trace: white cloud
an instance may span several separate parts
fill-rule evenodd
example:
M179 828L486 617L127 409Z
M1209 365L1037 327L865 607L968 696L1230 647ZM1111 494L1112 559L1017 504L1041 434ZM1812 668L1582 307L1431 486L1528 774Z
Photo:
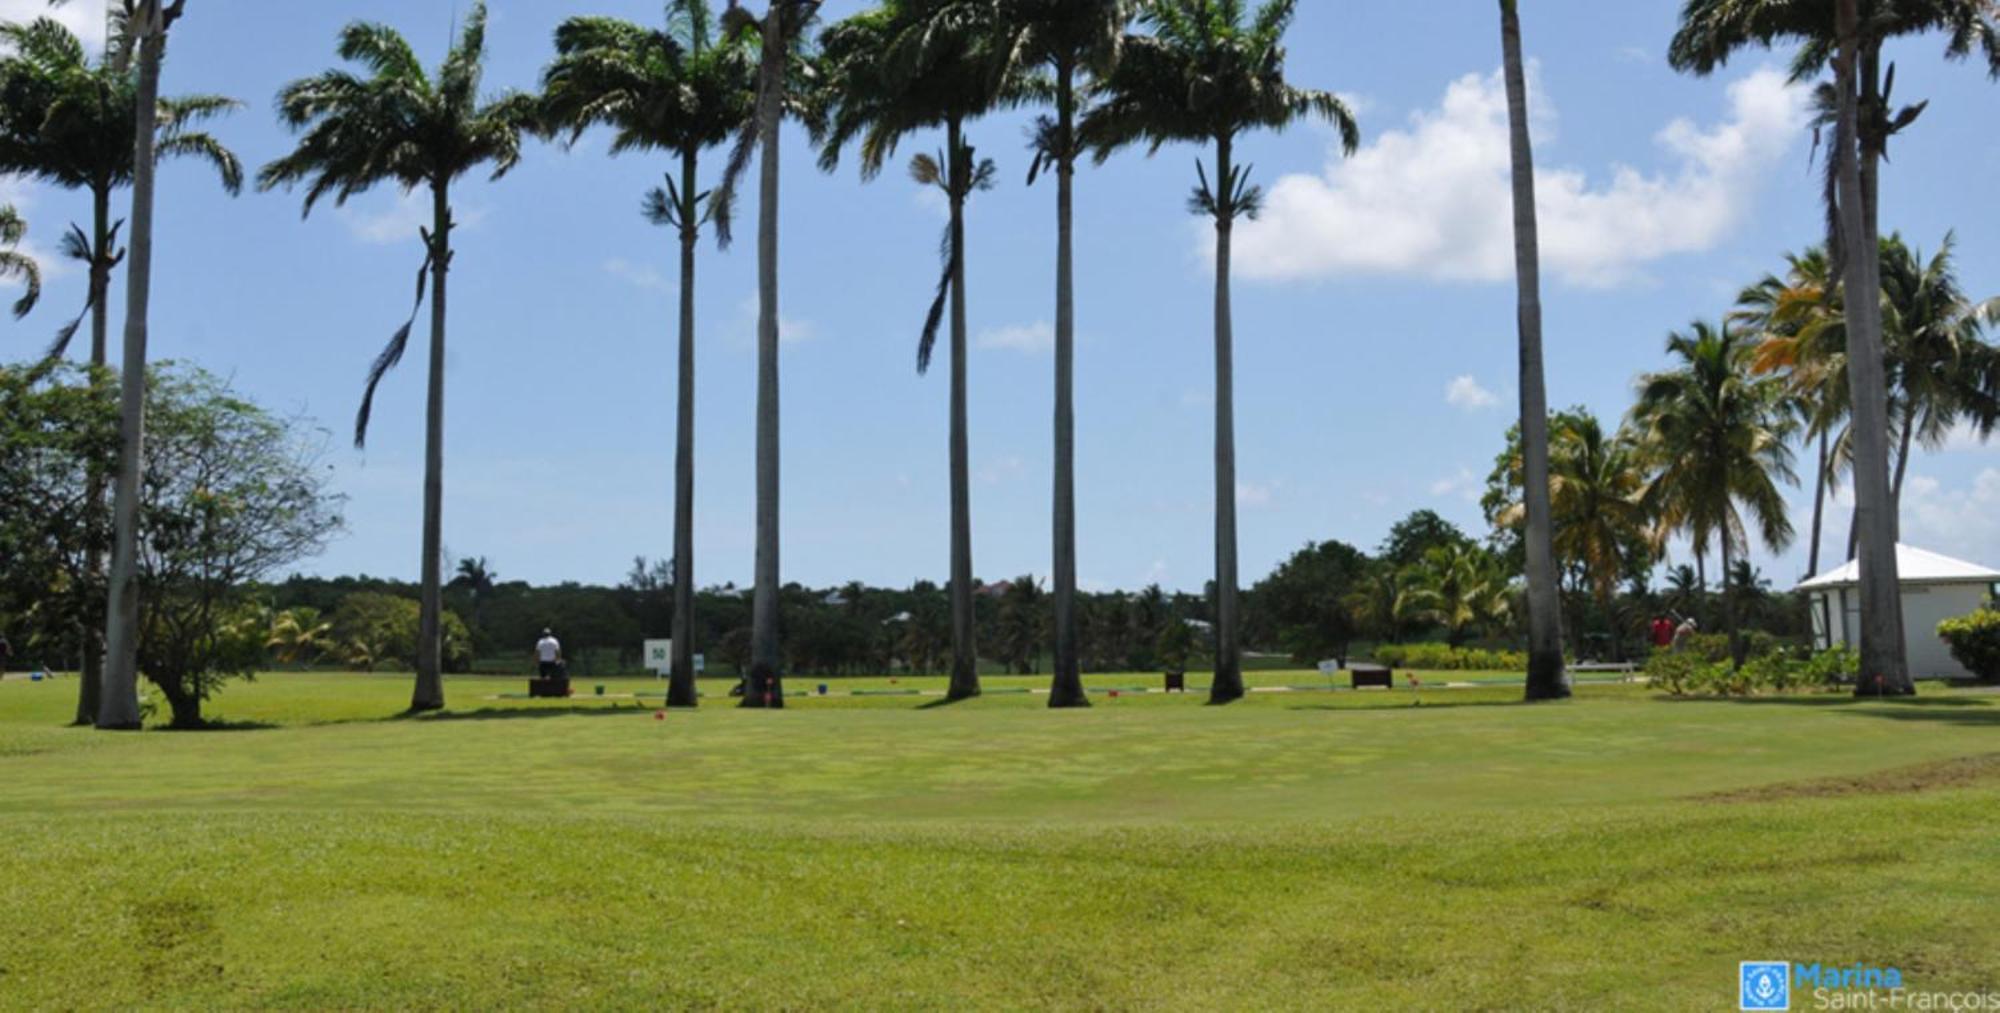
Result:
M1237 487L1237 502L1239 507L1253 509L1268 507L1273 503L1283 483L1279 482L1262 483L1246 482L1238 482Z
M1962 422L1949 431L1939 451L1946 453L1989 450L1993 445L1992 438L1982 438L1970 422Z
M1455 474L1435 481L1429 487L1430 494L1435 497L1445 497L1454 496L1475 504L1483 493L1482 484L1478 476L1469 468L1460 468Z
M372 205L376 210L362 210L351 203L338 211L342 220L357 239L369 244L386 245L402 243L421 245L420 230L431 228L435 217L428 191L406 191L392 197L359 198ZM486 216L485 209L454 206L453 210L454 228L460 230L476 227Z
M1009 455L990 462L976 472L975 476L982 484L996 485L1016 479L1026 472L1026 462L1018 455Z
M606 273L619 280L638 288L656 291L667 291L671 288L662 274L651 265L636 264L623 258L614 257L606 260L603 264L603 268Z
M1438 107L1414 114L1408 128L1381 133L1350 159L1334 156L1322 175L1286 175L1271 188L1262 219L1239 226L1239 263L1246 276L1268 280L1295 280L1357 275L1399 275L1451 281L1492 282L1511 279L1514 268L1508 124L1503 79L1472 74L1451 83ZM1683 118L1666 125L1654 139L1675 167L1655 174L1619 164L1594 178L1584 170L1545 162L1537 179L1543 265L1571 285L1610 286L1639 279L1641 266L1668 256L1706 251L1721 242L1744 216L1765 174L1801 137L1807 96L1776 70L1762 68L1729 86L1729 119L1706 130ZM1538 139L1545 158L1551 153L1555 113L1540 102L1538 78L1530 70Z
M1037 322L1032 324L1008 326L982 332L975 339L975 345L980 349L1014 351L1031 354L1037 354L1053 350L1055 337L1052 325L1046 322Z
M1447 384L1444 398L1448 404L1467 412L1474 412L1497 407L1500 399L1492 392L1479 383L1475 377L1469 374L1456 377Z
M50 17L62 23L92 50L101 47L106 33L106 16L104 0L72 0L61 7L53 7L45 0L0 0L0 22L23 23L41 17Z
M792 345L814 340L820 335L817 326L808 320L786 317L781 313L779 317L779 335L781 344ZM752 346L756 344L759 309L758 297L752 295L739 304L739 327L736 340L741 344Z
M2000 468L1987 468L1972 478L1968 486L1948 487L1935 478L1913 474L1905 491L1903 509L1904 541L1926 549L1988 565L2000 564Z

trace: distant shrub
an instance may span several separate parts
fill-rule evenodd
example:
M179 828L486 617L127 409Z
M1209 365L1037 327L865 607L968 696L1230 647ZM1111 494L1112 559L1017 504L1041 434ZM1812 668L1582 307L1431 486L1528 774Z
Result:
M1692 653L1709 662L1725 662L1731 660L1729 637L1723 633L1702 633L1691 635L1678 641L1674 651L1681 653ZM1754 630L1742 634L1746 652L1746 660L1778 653L1784 649L1784 643L1776 636L1761 630Z
M1650 659L1643 671L1655 687L1675 696L1744 696L1814 691L1852 681L1859 666L1858 654L1848 648L1841 648L1800 656L1775 651L1752 657L1739 670L1726 660L1712 661L1699 652L1691 650L1657 653Z
M1953 657L1982 681L1990 683L2000 682L2000 610L1989 607L1965 616L1948 620L1939 625L1937 632L1949 645Z
M1373 652L1374 661L1390 667L1422 671L1525 671L1528 662L1524 653L1470 648L1453 648L1444 644L1425 643L1405 645L1378 645Z

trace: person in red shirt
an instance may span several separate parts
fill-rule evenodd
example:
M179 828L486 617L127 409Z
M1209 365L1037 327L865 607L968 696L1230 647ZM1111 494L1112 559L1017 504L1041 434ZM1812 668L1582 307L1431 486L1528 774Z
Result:
M1655 619L1651 626L1651 630L1653 646L1657 648L1670 648L1674 643L1676 628L1675 623L1668 617L1662 616Z

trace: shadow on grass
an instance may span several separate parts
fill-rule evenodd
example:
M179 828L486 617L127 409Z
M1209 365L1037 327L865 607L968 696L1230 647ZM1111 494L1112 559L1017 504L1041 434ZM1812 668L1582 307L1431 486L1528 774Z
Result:
M1528 708L1542 705L1517 699L1501 700L1423 701L1400 702L1388 701L1349 705L1327 704L1302 704L1290 705L1284 709L1296 711L1361 712L1404 712L1475 708Z
M468 711L437 710L420 712L407 711L382 720L393 722L436 723L538 719L577 716L608 716L639 717L658 710L648 706L625 707L614 703L610 705L577 705L506 707L491 707Z
M274 731L285 727L274 723L250 720L221 720L208 720L196 725L165 725L149 727L144 730L150 732L178 734L195 734Z
M1922 696L1898 698L1857 698L1843 694L1818 696L1749 698L1699 697L1655 697L1657 701L1670 704L1707 703L1749 708L1778 708L1817 710L1844 716L1914 722L1939 723L1978 727L2000 727L2000 709L1982 700L1959 697Z

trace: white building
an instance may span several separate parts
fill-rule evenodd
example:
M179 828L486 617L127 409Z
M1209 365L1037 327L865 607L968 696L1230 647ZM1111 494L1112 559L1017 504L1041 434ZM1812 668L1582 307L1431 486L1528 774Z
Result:
M1974 612L2000 588L2000 572L1905 545L1896 546L1909 665L1913 678L1967 678L1972 675L1953 658L1936 631L1942 621ZM1799 584L1798 590L1810 594L1816 647L1859 646L1859 560Z

